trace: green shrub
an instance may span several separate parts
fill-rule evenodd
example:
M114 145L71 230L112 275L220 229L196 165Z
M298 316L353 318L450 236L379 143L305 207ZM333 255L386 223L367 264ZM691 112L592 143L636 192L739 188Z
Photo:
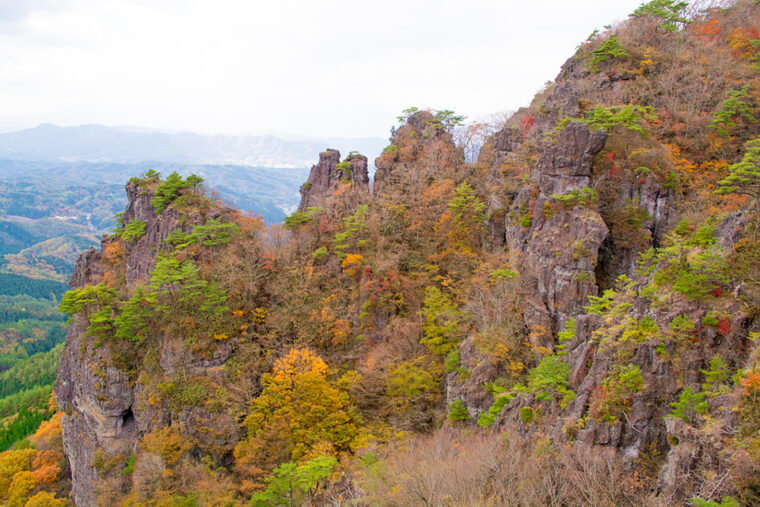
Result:
M617 365L613 371L605 378L602 384L602 396L595 410L595 417L611 424L617 423L619 417L625 413L631 405L633 395L644 389L644 382L639 366L634 364L627 365Z
M540 361L538 365L529 372L528 377L528 385L526 391L535 394L537 400L548 401L553 400L555 395L561 397L560 407L564 409L569 401L575 398L575 394L569 388L569 379L570 365L564 361L557 355L547 355Z
M460 399L455 399L451 404L449 410L448 416L449 420L453 422L470 420L469 414L464 404Z
M122 239L126 241L133 241L140 238L145 234L146 230L146 222L138 220L134 220L126 225L123 230L121 234Z
M296 211L284 219L283 227L292 231L298 230L300 228L305 224L312 222L308 212L300 212Z
M696 423L699 415L703 415L707 413L709 409L708 403L704 401L705 393L697 393L691 387L687 387L681 393L677 402L670 403L673 410L669 415L672 417L677 417L681 419L685 422L692 425Z
M608 130L617 127L637 132L643 136L647 134L643 125L644 120L653 120L657 118L652 113L652 108L649 106L641 106L630 104L620 106L613 106L609 107L597 106L586 113L584 118L572 118L568 117L562 120L557 126L557 130L563 130L570 121L581 121L585 123L593 130Z
M576 330L576 318L570 318L565 323L564 330L557 333L559 343L556 347L557 355L562 356L568 353L566 349L566 343L573 340L575 336Z
M587 207L598 202L598 195L591 187L584 187L580 189L575 189L565 194L554 194L549 197L565 207L571 208L577 206Z
M350 182L351 180L351 161L346 160L341 162L336 165L336 169L341 172L341 181Z
M137 187L145 187L160 181L160 173L152 169L145 172L141 178L135 177L130 178L129 182Z
M195 192L203 179L196 175L190 175L187 179L183 179L177 172L172 172L164 182L160 183L156 189L154 196L151 202L156 214L160 213L179 196L182 189L192 188Z
M714 234L715 230L714 224L710 223L706 223L695 231L689 238L687 241L687 245L696 247L707 248L717 243L717 239Z
M609 38L602 42L598 48L592 51L592 55L589 61L588 70L592 72L599 72L599 66L609 61L616 59L622 60L628 58L630 55L625 50L615 35L611 35Z
M232 239L240 233L240 228L235 222L221 222L215 219L209 219L205 224L194 227L192 232L188 234L178 229L174 230L167 239L167 243L171 245L177 250L182 250L187 248L192 245L199 244L208 247L227 245Z
M705 500L698 497L692 498L691 501L695 507L740 507L741 505L737 500L732 497L728 496L723 496L721 503L713 500Z
M425 296L423 304L423 314L424 318L422 344L426 345L434 354L445 355L456 346L459 336L459 324L461 313L452 301L450 297L434 286L430 286L425 289Z
M326 456L320 456L301 464L291 462L282 464L275 469L270 476L265 479L267 486L264 491L254 494L250 502L250 506L295 505L312 505L320 483L326 480L332 473L339 462L334 458Z
M718 354L711 359L709 367L707 370L700 369L700 372L705 376L705 380L701 387L708 398L730 393L731 389L728 381L731 375L731 368Z
M447 355L444 361L444 365L446 373L450 373L457 370L460 366L460 355L458 347L454 347Z
M508 269L497 269L490 272L490 277L500 280L510 280L518 277L519 273L515 271Z
M749 123L755 123L757 120L753 114L752 98L747 94L750 89L750 85L745 85L741 90L729 90L727 93L727 98L722 102L719 110L713 114L713 118L708 128L715 129L721 137L729 137L732 131L736 126L736 120L740 118Z
M505 392L496 395L495 400L487 412L480 413L477 424L482 427L488 427L492 425L500 414L504 407L515 398L516 394Z
M131 475L134 470L136 458L136 456L134 452L132 452L126 462L126 466L122 469L121 474L124 475Z
M534 421L535 417L535 413L533 409L529 406L525 406L520 409L519 415L520 419L524 424L529 425Z
M702 319L702 325L708 327L717 327L719 321L715 315L714 312L708 312Z

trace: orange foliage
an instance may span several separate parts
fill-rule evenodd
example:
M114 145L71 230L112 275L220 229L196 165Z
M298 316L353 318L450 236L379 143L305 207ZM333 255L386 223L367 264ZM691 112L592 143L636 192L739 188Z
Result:
M360 254L349 253L346 256L341 265L343 269L343 272L349 276L352 276L359 272L362 265L364 261L364 257Z
M61 463L64 457L60 452L50 449L39 451L32 449L20 449L18 450L10 450L0 453L0 501L5 505L31 505L26 502L31 492L47 487L54 486L61 471ZM43 495L35 495L36 501L45 498L56 500L49 505L61 505L60 500L55 498L53 494L48 493ZM40 435L39 430L35 436Z
M59 411L53 415L53 417L47 421L43 421L33 435L29 437L29 440L39 448L49 447L53 444L55 440L60 439L62 430L61 423L63 412Z
M104 273L102 282L109 287L121 286L124 282L124 274L121 268L125 260L125 252L124 243L118 239L108 243L104 246L103 253L103 259L107 267Z
M233 221L239 226L242 233L248 235L254 235L264 230L265 226L262 217L254 214L252 215L247 215L237 210L233 216Z
M758 35L752 30L742 27L732 29L726 38L729 46L733 49L736 55L746 59L752 59L755 54L755 50L751 42L752 39L757 39Z
M698 30L699 35L705 37L712 39L716 38L717 36L721 34L722 29L718 20L713 18L707 22L699 25Z
M742 392L744 396L750 396L756 398L760 392L760 372L752 371L745 374L741 379L741 384L743 388Z
M117 239L106 244L103 250L103 259L109 266L115 266L121 264L125 258L125 252L124 243L120 240Z

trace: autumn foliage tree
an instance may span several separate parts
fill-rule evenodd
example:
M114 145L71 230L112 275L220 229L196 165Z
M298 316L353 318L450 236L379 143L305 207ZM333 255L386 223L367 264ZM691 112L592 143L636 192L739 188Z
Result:
M262 394L253 401L250 413L244 423L248 436L234 449L238 472L243 476L243 488L255 489L258 482L279 463L307 461L318 456L336 456L351 449L351 445L358 433L359 416L352 406L347 392L336 382L331 380L328 366L322 359L307 349L294 349L276 362L271 373L262 376Z

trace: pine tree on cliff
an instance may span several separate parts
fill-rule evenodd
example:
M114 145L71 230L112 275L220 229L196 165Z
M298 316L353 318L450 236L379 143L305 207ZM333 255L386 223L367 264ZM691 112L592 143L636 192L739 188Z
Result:
M745 143L746 153L741 161L729 167L730 175L719 182L719 187L715 192L719 194L728 194L735 193L749 196L755 200L755 209L760 217L760 136Z

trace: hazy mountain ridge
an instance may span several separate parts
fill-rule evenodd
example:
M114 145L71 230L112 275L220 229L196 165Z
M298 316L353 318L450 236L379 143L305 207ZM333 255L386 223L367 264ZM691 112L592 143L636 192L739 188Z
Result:
M228 164L270 167L295 168L308 167L316 154L328 147L345 152L355 150L374 158L383 148L386 140L382 138L324 138L312 139L306 138L286 139L270 135L254 136L203 135L187 132L178 133L150 132L120 127L109 127L101 125L89 125L62 127L50 124L43 124L34 128L0 134L0 158L15 160L39 160L65 162L112 162L131 163L149 161L186 164Z

